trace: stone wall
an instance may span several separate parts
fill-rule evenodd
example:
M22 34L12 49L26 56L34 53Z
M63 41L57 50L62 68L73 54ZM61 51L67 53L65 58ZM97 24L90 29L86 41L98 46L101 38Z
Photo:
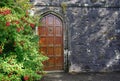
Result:
M67 0L34 0L33 3L35 6L36 14L41 14L45 12L50 11L55 12L62 16L64 20L65 34L65 51L67 51L66 54L68 54L69 59L69 71L72 72L94 72L113 71L120 71L120 25L120 0ZM61 4L63 4L64 2L64 6L67 6L67 8L63 11Z
M120 55L119 50L119 36L117 36L119 33L119 20L120 14L119 9L113 8L78 8L72 9L74 8L70 8L68 9L69 13L67 14L68 20L71 23L69 27L70 33L70 46L71 54L70 59L72 63L72 64L76 64L73 66L80 67L79 71L87 71L85 70L94 71L103 71L108 70L112 71L116 70L116 71L120 69L120 63L119 59ZM71 69L74 69L72 66ZM78 12L75 12L76 11Z

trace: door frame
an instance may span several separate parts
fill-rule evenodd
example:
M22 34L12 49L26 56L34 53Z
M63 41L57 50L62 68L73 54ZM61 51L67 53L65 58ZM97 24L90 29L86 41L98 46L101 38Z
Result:
M43 18L48 15L51 14L57 17L61 20L62 24L63 36L63 52L62 50L63 54L63 64L64 62L63 66L63 70L59 71L54 71L57 72L62 72L68 70L65 68L68 68L67 64L68 66L68 53L65 54L65 50L66 44L65 44L67 39L66 38L66 32L67 32L65 24L64 17L61 15L53 11L48 11L44 12L41 14L40 15L39 23L42 19ZM38 36L38 28L36 28L36 32ZM51 72L55 72L53 71L48 71Z

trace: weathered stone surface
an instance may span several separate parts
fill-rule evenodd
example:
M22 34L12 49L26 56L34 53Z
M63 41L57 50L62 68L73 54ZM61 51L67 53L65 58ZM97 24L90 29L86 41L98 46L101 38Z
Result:
M120 20L119 17L120 13L119 10L111 8L112 9L106 8L78 8L75 10L80 11L76 14L72 14L76 11L72 8L70 8L69 7L67 16L68 18L68 22L69 22L73 23L69 26L70 33L70 37L71 43L70 41L72 54L70 58L73 65L74 64L78 64L78 66L82 64L84 66L82 67L83 71L84 71L88 70L88 67L90 72L91 71L100 71L105 69L109 69L110 66L114 67L110 69L118 70L119 69L113 69L119 67L119 64L116 65L117 61L118 62L120 61L117 59L120 53L119 52L119 48L117 44L115 43L118 43L118 39L116 39L116 33L115 31L119 29L117 26L119 25L115 23ZM86 11L88 12L83 12ZM73 15L68 15L71 14ZM118 29L116 29L117 27ZM115 68L114 66L115 64Z
M118 8L120 4L120 0L67 0L35 0L34 4L36 4L40 6L36 6L36 12L37 14L41 14L47 11L52 11L58 13L62 16L64 20L64 24L66 27L65 29L69 30L67 35L65 31L65 36L68 36L68 49L70 52L69 60L70 64L70 71L80 72L89 71L94 71L92 72L101 71L120 71L120 9ZM65 1L68 6L65 12L63 12L61 7L60 4ZM92 6L88 8L86 6ZM110 8L105 8L108 7Z

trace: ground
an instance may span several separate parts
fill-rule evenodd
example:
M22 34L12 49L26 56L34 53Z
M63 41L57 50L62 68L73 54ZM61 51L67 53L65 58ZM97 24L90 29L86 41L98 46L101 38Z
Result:
M102 73L85 73L73 74L67 73L61 72L63 73L49 73L44 76L41 81L120 81L120 72L116 72Z

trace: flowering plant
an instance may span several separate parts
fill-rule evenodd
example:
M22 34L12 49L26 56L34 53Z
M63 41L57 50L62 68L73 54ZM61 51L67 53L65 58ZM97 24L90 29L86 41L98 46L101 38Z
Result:
M35 26L39 25L38 24L38 22L35 17L32 17L28 14L26 14L26 11L15 4L14 0L9 0L8 1L7 5L9 6L4 5L6 3L4 2L8 0L4 0L1 2L4 3L2 6L0 3L1 8L0 6L0 81L18 81L25 80L23 81L30 80L31 81L42 78L40 77L42 76L36 73L44 71L42 69L43 65L42 62L48 58L44 56L39 52L38 40L39 42L39 37L36 35L34 33ZM13 5L12 3L11 2L13 2ZM10 1L10 4L9 3ZM12 6L11 5L12 4Z

